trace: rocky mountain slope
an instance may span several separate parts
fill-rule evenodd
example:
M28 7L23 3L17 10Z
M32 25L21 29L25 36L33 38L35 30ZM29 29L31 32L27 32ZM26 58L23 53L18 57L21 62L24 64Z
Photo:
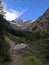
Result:
M16 20L12 21L9 22L12 27L16 30L24 30L28 28L29 26L30 28L31 23L32 25L33 20L27 20L27 21L21 19L19 20L18 20L14 21Z
M33 22L27 30L34 31L45 31L49 30L49 8L48 8L43 15L39 17L36 21Z
M8 27L9 28L13 28L15 30L20 30L33 31L41 31L45 30L43 31L49 30L49 21L48 23L49 19L49 7L42 16L38 17L39 18L35 21L31 20L24 20L20 19L15 21L14 19L14 21L10 21L4 22L4 25Z

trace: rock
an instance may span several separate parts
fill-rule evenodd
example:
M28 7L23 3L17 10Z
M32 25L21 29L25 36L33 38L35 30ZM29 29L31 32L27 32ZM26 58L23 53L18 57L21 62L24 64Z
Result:
M16 53L20 53L25 51L28 50L28 45L23 43L19 44L18 44L14 47L13 52Z

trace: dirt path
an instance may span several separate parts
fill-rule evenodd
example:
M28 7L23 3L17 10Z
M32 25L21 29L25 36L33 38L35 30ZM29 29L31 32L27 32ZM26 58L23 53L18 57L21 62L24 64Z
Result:
M11 47L10 47L9 51L12 61L7 64L8 65L22 65L22 55L20 54L15 54L13 53L13 49L15 46L14 41L13 41L8 38L5 39L8 40L9 43Z

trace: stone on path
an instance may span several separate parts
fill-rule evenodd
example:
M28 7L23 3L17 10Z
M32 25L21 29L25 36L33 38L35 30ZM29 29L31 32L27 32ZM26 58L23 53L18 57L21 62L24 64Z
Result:
M28 45L23 43L19 44L18 44L14 47L13 52L15 53L22 52L28 49Z

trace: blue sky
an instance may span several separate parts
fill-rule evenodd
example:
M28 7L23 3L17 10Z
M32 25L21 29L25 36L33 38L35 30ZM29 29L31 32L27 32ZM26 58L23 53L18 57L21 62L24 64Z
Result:
M16 11L20 14L21 13L21 15L20 15L16 18L18 19L31 20L31 19L33 20L37 19L40 15L42 15L49 6L49 0L4 0L4 4L6 5L6 9L7 11L10 10Z

